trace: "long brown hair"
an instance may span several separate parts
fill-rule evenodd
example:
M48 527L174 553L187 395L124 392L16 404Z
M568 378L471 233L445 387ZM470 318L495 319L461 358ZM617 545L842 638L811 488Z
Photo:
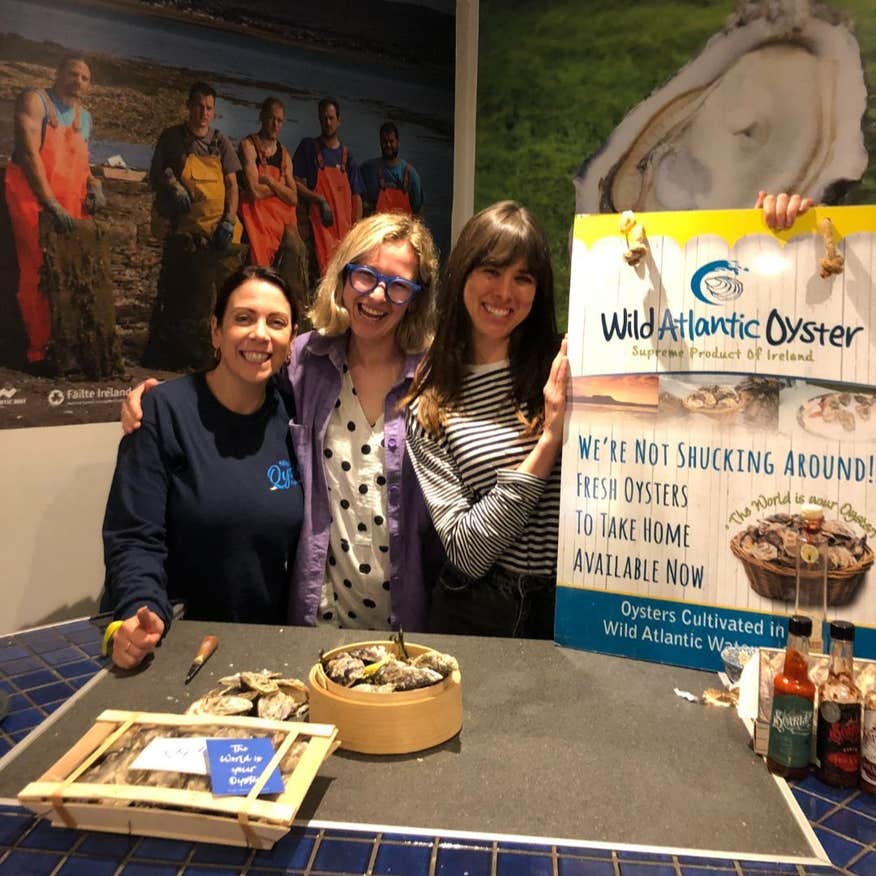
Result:
M437 303L436 336L420 365L405 403L418 399L417 417L424 429L434 436L439 435L445 413L457 405L468 366L473 362L473 326L463 298L466 281L473 270L483 265L503 269L520 258L536 281L536 292L529 315L512 332L509 343L509 353L512 381L512 400L529 433L533 434L541 428L544 416L543 389L559 342L554 309L553 274L548 243L542 227L526 208L513 201L501 201L479 212L467 222L449 256L439 284Z

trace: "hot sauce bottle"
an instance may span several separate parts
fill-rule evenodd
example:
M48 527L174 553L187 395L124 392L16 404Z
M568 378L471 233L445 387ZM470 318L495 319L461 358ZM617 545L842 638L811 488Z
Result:
M863 725L861 763L860 788L868 793L876 794L876 689L870 691L864 699L863 712Z
M770 771L786 778L798 778L807 775L809 766L815 692L815 686L809 677L808 653L812 622L810 618L800 615L790 617L788 639L782 671L776 675L774 682L767 762Z
M854 681L853 656L854 625L844 621L835 621L830 624L831 645L827 680L819 687L819 702L817 726L817 777L827 784L839 787L851 787L858 783L860 773L862 696Z

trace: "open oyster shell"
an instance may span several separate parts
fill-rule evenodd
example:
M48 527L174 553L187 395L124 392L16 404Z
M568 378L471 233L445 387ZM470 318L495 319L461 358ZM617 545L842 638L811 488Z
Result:
M740 3L727 26L670 80L627 114L599 152L584 161L575 179L577 213L751 207L759 189L800 192L823 202L835 201L852 182L861 178L869 162L860 125L868 101L859 46L844 14L811 0L759 0Z

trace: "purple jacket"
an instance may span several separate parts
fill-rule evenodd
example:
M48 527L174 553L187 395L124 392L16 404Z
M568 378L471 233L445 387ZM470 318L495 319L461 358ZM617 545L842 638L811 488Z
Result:
M289 622L301 625L315 625L324 581L330 535L331 511L323 464L324 441L329 418L340 392L348 336L324 337L313 331L296 338L288 376L295 403L296 420L290 427L305 497L304 515L293 572L289 608ZM387 396L384 411L385 474L387 479L388 522L390 542L392 626L414 631L425 630L429 592L443 562L443 553L405 446L405 414L396 406L408 389L421 356L416 354L407 356L401 380Z

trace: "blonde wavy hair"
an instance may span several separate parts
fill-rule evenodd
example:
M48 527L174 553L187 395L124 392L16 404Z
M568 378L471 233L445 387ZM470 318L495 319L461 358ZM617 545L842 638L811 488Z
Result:
M418 218L398 213L378 213L357 222L339 244L327 267L325 275L319 283L313 305L307 313L314 329L324 336L337 336L345 333L351 325L350 315L343 303L343 294L346 281L345 267L349 262L360 263L377 247L386 242L409 242L418 258L418 275L413 279L422 285L422 291L411 300L395 334L400 349L406 354L420 352L427 348L431 342L433 332L438 266L435 246L430 232Z

